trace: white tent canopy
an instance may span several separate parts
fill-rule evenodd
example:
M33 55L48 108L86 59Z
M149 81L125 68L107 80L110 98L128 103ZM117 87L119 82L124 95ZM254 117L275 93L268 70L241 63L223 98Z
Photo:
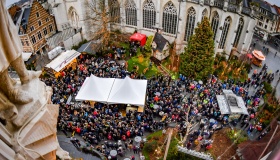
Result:
M111 104L130 104L140 106L144 106L145 102L146 89L147 85L147 80L135 80L128 77L124 78L126 79L115 79L115 82L113 86L107 102Z
M32 53L24 52L22 52L22 57L24 61L29 61L27 60L31 57Z
M144 106L145 104L146 90L147 84L147 80L137 80L126 77L125 79L105 78L99 78L93 75L92 75L88 78L87 78L79 91L75 99L78 100L87 100L100 102L112 104L128 104L140 106Z
M114 78L99 78L93 75L89 76L91 77L87 77L82 86L75 99L78 100L86 100L102 102L104 103L107 102L108 96L111 90L111 88L114 82Z
M80 53L74 50L68 50L62 53L52 61L48 64L45 66L48 68L50 68L56 71L57 72L61 71L63 68L71 62L77 57L82 53Z

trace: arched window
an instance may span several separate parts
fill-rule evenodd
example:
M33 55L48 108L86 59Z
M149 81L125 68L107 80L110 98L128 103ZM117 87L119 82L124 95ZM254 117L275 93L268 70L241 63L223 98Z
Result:
M204 17L208 17L208 14L207 9L204 9L202 13L202 17L201 21L202 21Z
M77 28L79 27L79 17L74 7L71 6L68 11L68 18L70 21L72 25L72 27Z
M115 23L120 23L120 6L118 0L111 0L109 1L110 7L109 6L110 11L111 21Z
M177 24L177 10L173 3L170 1L166 3L164 7L163 13L163 17L162 26L165 32L172 34L176 34Z
M228 16L225 20L224 24L222 28L222 32L218 48L220 49L224 49L225 41L226 43L227 36L231 21L231 18L229 17Z
M189 40L191 36L192 35L193 35L195 23L196 16L196 12L194 8L192 6L188 11L186 26L185 33L184 41L189 41Z
M236 35L234 42L234 47L238 47L237 46L239 42L240 36L243 28L244 22L242 18L240 18L237 30Z
M215 12L214 17L213 15L211 26L213 33L213 39L215 40L216 35L219 23L219 16L217 12Z
M152 0L147 0L144 2L143 11L143 26L144 28L148 28L152 29L156 22L156 12L154 2L153 4Z
M125 8L126 20L126 24L129 25L137 26L137 16L136 5L133 0L127 0L125 4Z

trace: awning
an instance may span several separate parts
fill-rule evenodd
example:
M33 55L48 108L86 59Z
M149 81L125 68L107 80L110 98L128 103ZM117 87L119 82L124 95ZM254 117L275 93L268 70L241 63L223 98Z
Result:
M252 53L254 57L256 57L258 59L263 61L264 59L265 61L265 57L261 51L256 50L255 49Z
M32 53L26 52L22 52L22 57L24 61L29 61L27 60L31 57Z
M52 61L48 64L45 66L48 68L50 68L57 72L59 72L66 66L81 54L81 53L78 52L74 50L67 50L67 51L62 53Z
M144 46L146 43L146 35L140 33L136 33L134 34L130 37L130 41L139 41L141 46Z

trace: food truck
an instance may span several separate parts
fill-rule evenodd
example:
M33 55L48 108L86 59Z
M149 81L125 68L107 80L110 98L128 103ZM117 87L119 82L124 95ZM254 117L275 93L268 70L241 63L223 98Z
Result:
M262 66L262 61L266 60L265 59L265 57L261 51L257 50L253 50L252 55L253 55L252 59L252 63L257 66L260 67Z

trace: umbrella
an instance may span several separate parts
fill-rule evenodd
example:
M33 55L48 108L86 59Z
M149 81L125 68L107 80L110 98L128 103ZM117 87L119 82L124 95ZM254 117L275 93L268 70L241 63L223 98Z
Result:
M160 107L158 105L154 105L153 108L156 109Z
M204 84L203 83L200 79L198 83L200 84Z
M209 122L211 123L215 123L216 122L212 117Z
M190 87L192 89L196 86L193 84L191 84Z
M136 136L134 140L137 142L139 142L143 139L139 136Z
M247 57L251 59L252 58L252 54L248 53L247 56Z
M115 156L117 155L117 151L115 150L111 150L110 153L110 155L114 157Z
M156 92L155 95L160 96L162 94L160 92Z

